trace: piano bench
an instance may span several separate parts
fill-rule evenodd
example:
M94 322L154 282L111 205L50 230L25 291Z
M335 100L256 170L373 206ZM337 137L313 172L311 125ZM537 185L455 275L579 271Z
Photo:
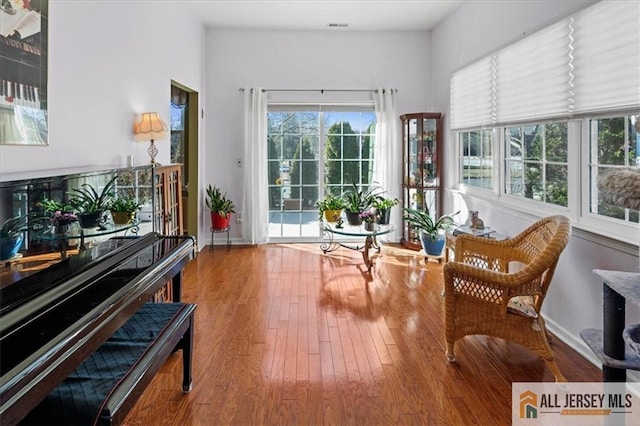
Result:
M193 341L193 325L196 304L174 303L147 303L120 328L40 403L21 423L29 425L89 424L96 425L117 425L123 423L128 413L156 374L172 353L179 349L183 351L183 392L189 392L192 387L191 365Z

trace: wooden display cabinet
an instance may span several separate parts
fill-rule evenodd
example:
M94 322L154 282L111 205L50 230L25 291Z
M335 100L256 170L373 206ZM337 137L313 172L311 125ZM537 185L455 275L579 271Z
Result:
M154 230L164 235L183 235L183 214L182 199L181 164L171 164L163 166L154 166L154 184L155 188L154 201Z
M164 235L183 235L183 230L182 183L181 178L182 164L171 164L163 166L154 166L154 215L153 219L154 223L154 230ZM174 298L173 291L172 281L169 281L154 297L154 302L171 302Z
M402 208L410 208L428 212L432 218L436 219L442 215L443 180L442 175L442 113L412 113L399 116L402 122L403 163ZM402 245L408 248L418 250L422 248L418 234L403 219Z

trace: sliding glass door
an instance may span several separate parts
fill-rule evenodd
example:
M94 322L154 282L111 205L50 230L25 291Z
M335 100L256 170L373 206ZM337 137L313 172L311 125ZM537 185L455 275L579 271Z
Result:
M310 106L279 105L269 107L268 118L268 148L269 238L305 241L313 241L319 238L318 214L315 203L324 196L325 190L338 195L354 183L359 186L366 186L371 183L374 149L375 115L372 106Z

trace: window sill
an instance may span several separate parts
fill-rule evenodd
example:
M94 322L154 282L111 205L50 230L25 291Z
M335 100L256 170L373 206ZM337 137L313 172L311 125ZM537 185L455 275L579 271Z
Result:
M570 212L568 208L552 206L527 200L521 200L516 197L505 196L501 197L491 191L462 186L448 190L453 194L469 197L485 202L492 207L496 207L507 213L524 220L533 222L548 215L561 214L571 218L572 236L631 255L638 255L640 239L640 229L630 226L625 230L633 229L631 232L621 232L603 231L603 227L595 225L589 220L581 220ZM606 226L604 220L602 226Z

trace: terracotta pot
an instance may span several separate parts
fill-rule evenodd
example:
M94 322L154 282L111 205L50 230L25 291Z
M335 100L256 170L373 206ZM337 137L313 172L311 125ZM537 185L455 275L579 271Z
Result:
M229 227L231 213L229 213L225 216L221 215L216 212L211 212L211 223L212 229L217 230L223 230Z

